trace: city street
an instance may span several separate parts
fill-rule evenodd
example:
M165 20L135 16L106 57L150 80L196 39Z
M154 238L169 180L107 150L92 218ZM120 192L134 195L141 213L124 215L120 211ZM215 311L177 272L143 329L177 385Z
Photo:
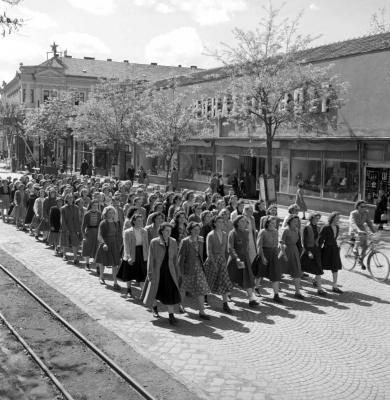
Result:
M207 399L279 399L284 400L301 399L388 399L390 391L390 295L389 284L377 283L358 268L355 272L341 271L340 276L341 289L346 292L341 295L331 294L326 298L320 298L308 282L303 283L306 301L294 300L291 286L283 285L282 295L285 305L276 305L271 301L271 289L266 285L262 291L261 305L256 309L249 309L243 293L238 291L233 292L233 316L222 313L220 300L211 297L209 313L212 317L211 321L202 322L198 318L192 302L188 302L188 314L179 315L180 321L177 327L170 327L162 311L163 318L156 320L139 301L126 299L116 292L99 284L96 276L57 258L43 245L24 233L15 230L14 226L0 223L0 249L23 265L89 315L99 324L120 338L138 353L181 382L199 397ZM390 248L389 231L382 234L389 254ZM325 273L325 279L330 279L329 273ZM112 283L107 275L108 286ZM324 287L329 288L329 280Z

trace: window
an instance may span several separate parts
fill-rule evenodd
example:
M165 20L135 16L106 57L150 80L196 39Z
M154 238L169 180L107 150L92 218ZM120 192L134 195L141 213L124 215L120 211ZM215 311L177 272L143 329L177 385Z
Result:
M57 90L43 90L43 100L44 102L52 98L57 97Z
M85 102L85 93L83 92L74 92L73 95L74 101L74 105L80 105L80 104Z
M324 189L324 198L331 198L343 200L354 201L357 199L358 191L358 181L359 177L358 170L358 162L346 162L338 160L327 160L325 162Z
M33 103L35 102L34 89L30 89L30 102Z
M321 178L322 174L321 163L321 153L314 151L309 152L297 150L292 152L290 183L290 193L295 193L297 188L298 183L303 183L305 192L306 195L319 197L321 192Z
M22 89L22 102L25 103L26 101L26 89Z
M180 171L182 179L188 179L203 182L208 182L212 174L212 155L194 154L184 153L180 152Z

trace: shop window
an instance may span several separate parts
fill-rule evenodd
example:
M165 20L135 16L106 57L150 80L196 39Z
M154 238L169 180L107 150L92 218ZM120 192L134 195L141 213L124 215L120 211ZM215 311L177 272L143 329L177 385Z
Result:
M365 199L368 203L375 204L382 194L390 196L390 168L384 168L366 167L365 186Z
M351 201L356 201L358 194L358 182L359 178L358 167L358 162L353 162L331 161L327 160L325 163L324 188L323 196L326 198L337 199Z
M311 196L320 196L321 188L321 161L314 159L292 158L291 164L290 187L290 193L296 193L298 183L302 183L304 187L305 194Z
M289 186L288 181L289 173L288 175L289 169L289 160L287 159L282 159L280 165L280 172L279 177L280 175L279 184L279 189L277 184L276 186L278 191L285 193L289 192L288 191Z
M35 102L34 89L30 89L30 102L33 103Z
M185 153L180 153L180 168L181 178L203 182L209 182L210 178L212 174L212 156L199 154L194 155Z

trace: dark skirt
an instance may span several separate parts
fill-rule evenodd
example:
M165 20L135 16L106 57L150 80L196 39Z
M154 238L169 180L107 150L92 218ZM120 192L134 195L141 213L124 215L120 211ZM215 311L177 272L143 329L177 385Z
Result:
M50 230L50 226L47 219L42 218L37 228L40 231L45 232Z
M340 251L338 246L336 245L328 245L330 246L325 246L321 249L321 253L322 267L325 270L330 270L333 272L337 272L337 271L342 269L342 264L340 256Z
M253 273L257 279L261 277L269 279L272 282L276 282L281 280L282 271L281 268L281 263L278 257L278 248L274 247L263 247L263 252L264 256L267 260L267 264L264 264L260 256L256 258L252 266Z
M169 269L168 258L164 256L164 259L160 268L160 275L158 288L156 296L156 300L158 300L163 304L168 305L172 305L177 304L181 302L181 298L180 293L177 287L174 282L171 274Z
M103 249L104 244L102 243L99 244L96 254L96 260L95 258L96 263L102 264L104 266L118 266L120 262L120 244L115 240L117 236L107 237L106 242L108 249L106 250Z
M301 257L301 263L302 271L312 274L317 275L321 275L323 274L323 270L321 264L321 252L319 247L315 245L315 247L310 248L309 247L307 251L304 251ZM309 250L313 255L313 258L309 258L308 254Z
M236 259L231 259L227 266L228 271L230 279L232 283L238 285L240 288L245 289L254 288L255 284L254 281L254 277L251 266L247 258L245 260L245 269L239 269L237 263Z
M127 282L134 280L138 282L144 282L146 278L147 272L147 263L143 259L143 245L139 246L136 246L135 255L135 262L131 265L126 262L122 262L122 263L117 275L117 278L122 281Z
M8 209L10 208L10 202L11 204L10 198L8 194L0 194L0 208L9 210Z
M48 241L49 245L51 245L58 246L60 241L60 233L57 231L51 231L49 232Z
M27 208L25 220L25 224L31 224L35 217L34 211L33 208L28 206Z
M82 247L82 256L85 257L95 258L98 246L98 241L97 237L98 233L98 227L88 227L85 234L85 239L83 240Z
M81 241L79 236L77 232L61 231L60 234L60 245L63 247L68 248L73 247L77 247L79 246Z

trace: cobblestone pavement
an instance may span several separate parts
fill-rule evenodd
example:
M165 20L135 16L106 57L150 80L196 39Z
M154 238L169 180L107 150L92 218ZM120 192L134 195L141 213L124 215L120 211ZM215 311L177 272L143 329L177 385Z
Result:
M250 400L277 399L285 400L360 399L390 399L390 285L373 281L367 273L340 271L340 283L345 293L341 295L329 294L328 298L318 298L308 281L303 283L307 301L294 300L291 286L283 285L284 305L275 305L271 300L272 293L268 285L264 287L261 303L257 310L247 308L247 302L242 292L235 291L233 295L234 316L222 314L220 300L212 297L209 312L212 321L200 322L193 303L188 302L188 314L178 316L180 320L178 327L171 327L165 317L155 321L149 311L136 300L130 300L111 290L112 282L107 274L108 287L100 286L96 276L54 257L51 250L24 233L16 231L14 227L0 222L0 247L22 262L39 277L66 296L105 327L120 337L141 354L172 374L200 396L209 399L246 399ZM383 238L390 253L390 235L387 231ZM328 271L324 279L331 279ZM324 287L329 288L329 280Z

